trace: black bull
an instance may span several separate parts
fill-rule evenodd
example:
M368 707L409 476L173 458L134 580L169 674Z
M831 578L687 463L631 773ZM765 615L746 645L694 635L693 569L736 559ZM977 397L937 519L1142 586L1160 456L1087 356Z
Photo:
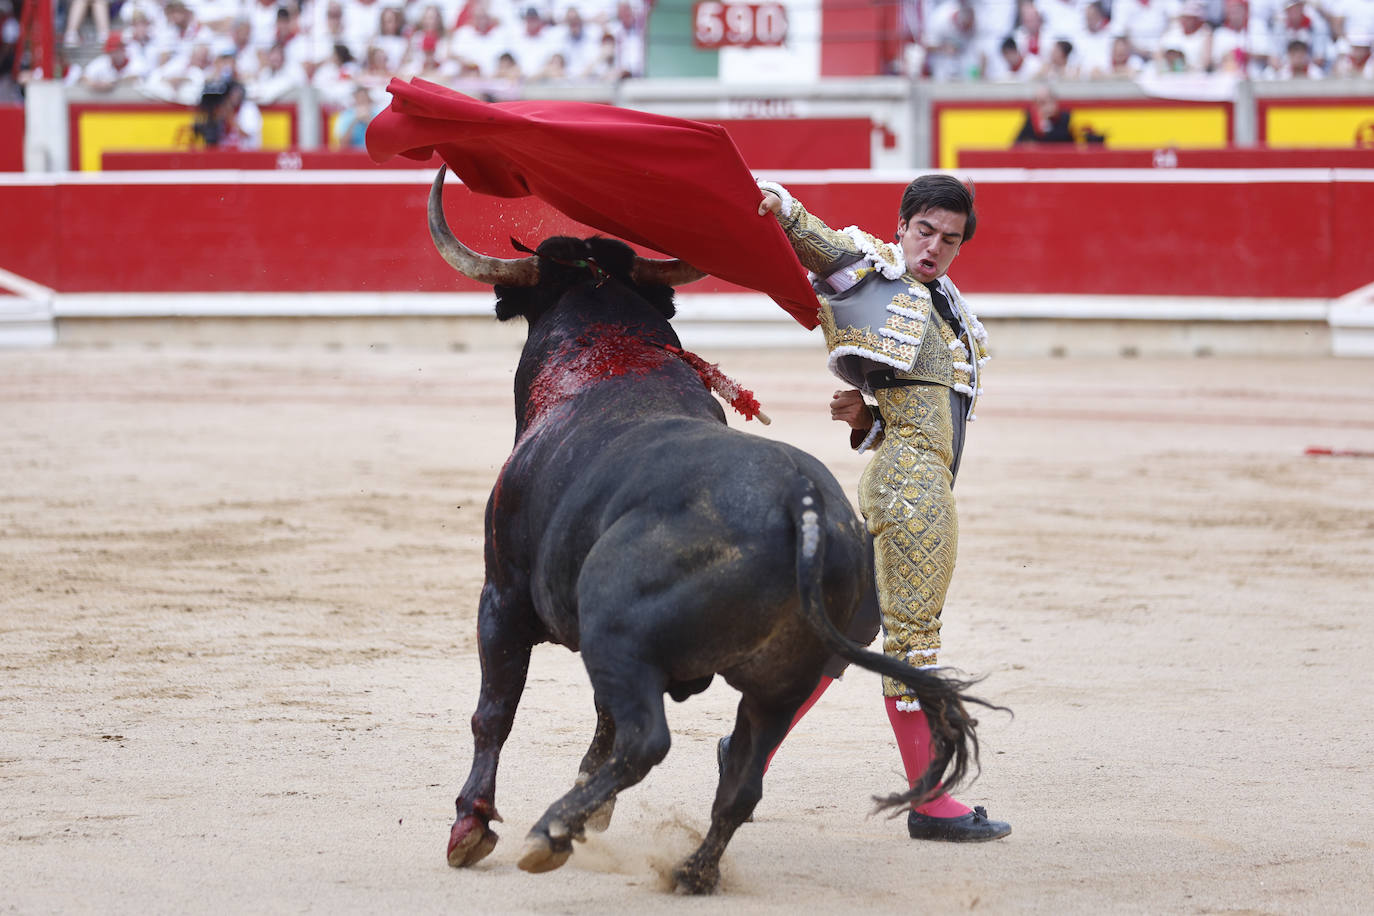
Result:
M548 640L581 652L593 689L598 723L573 788L552 804L531 830L519 866L536 873L561 866L586 828L605 829L618 793L640 781L670 749L663 694L680 701L706 689L717 673L742 694L705 841L673 874L678 888L693 893L715 889L723 848L760 799L764 764L833 654L909 684L927 711L940 752L919 786L878 801L888 808L927 794L942 777L954 785L977 760L976 724L965 712L964 682L865 650L841 633L872 584L871 546L840 485L819 461L796 448L732 429L696 370L666 348L680 344L667 319L673 314L671 286L641 280L646 262L617 240L552 238L539 245L538 256L511 262L472 254L453 238L442 216L442 170L430 195L430 221L436 244L457 269L496 285L498 318L526 317L530 327L515 379L516 442L487 503L484 583L478 615L482 683L473 719L474 760L460 797L447 851L450 866L470 866L495 848L495 774L525 682L533 644Z

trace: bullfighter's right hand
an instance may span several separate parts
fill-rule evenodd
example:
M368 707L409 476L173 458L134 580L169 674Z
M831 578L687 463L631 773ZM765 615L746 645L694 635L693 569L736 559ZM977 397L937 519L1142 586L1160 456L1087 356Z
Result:
M758 209L759 216L765 216L771 213L775 216L779 215L782 211L782 202L780 197L771 191L762 191L762 197Z
M844 422L854 429L865 430L873 427L873 415L864 401L861 392L855 389L835 391L829 406L833 420Z

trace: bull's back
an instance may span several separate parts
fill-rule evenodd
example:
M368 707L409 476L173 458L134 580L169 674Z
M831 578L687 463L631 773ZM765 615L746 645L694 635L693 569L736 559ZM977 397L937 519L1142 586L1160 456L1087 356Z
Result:
M682 627L697 644L702 630L732 634L720 657L753 639L764 639L777 624L774 612L795 605L799 502L804 480L823 506L829 563L838 579L854 578L867 569L859 523L841 487L819 461L796 448L710 422L686 418L662 418L641 422L615 438L585 463L560 494L548 494L551 508L532 560L536 607L549 626L571 645L589 594L599 595L597 603L641 605L644 619L656 621L654 639L671 646ZM739 632L741 615L757 621L758 633Z

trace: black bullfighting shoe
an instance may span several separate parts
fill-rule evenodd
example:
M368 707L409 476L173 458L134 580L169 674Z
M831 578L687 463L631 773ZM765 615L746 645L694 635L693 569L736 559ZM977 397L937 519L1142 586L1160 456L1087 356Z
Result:
M1009 823L990 820L984 807L978 805L970 812L961 816L946 818L928 816L913 811L909 813L908 826L910 838L954 842L984 842L1004 837L1012 831Z

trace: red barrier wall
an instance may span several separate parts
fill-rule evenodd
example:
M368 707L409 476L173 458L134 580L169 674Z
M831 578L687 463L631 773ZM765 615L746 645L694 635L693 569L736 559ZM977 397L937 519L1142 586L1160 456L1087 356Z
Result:
M25 113L23 104L0 104L0 172L18 172L24 170L23 151L25 124Z
M226 173L223 183L171 183L107 177L45 185L0 183L0 212L26 214L25 221L0 220L0 266L64 292L276 291L432 291L481 289L453 273L432 250L425 219L427 185L393 171L385 181L360 173L314 174ZM1273 297L1335 297L1374 280L1374 176L1305 180L1278 172L1256 173L1123 172L1113 181L1080 181L1043 171L1035 181L974 174L980 217L976 237L961 253L950 273L970 292ZM591 234L534 200L504 200L471 194L451 184L445 200L454 230L478 251L512 257L511 234L531 245L554 233ZM818 175L795 177L788 186L815 212L836 226L858 224L884 233L893 227L902 184L876 181L823 183ZM693 287L694 292L733 289L710 279Z

